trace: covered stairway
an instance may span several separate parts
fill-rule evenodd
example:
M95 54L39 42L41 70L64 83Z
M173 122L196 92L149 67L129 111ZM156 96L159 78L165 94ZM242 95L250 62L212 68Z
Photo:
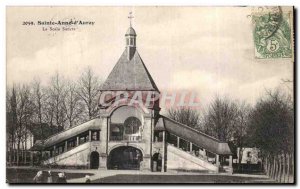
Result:
M168 169L186 170L197 171L206 170L214 172L220 172L222 171L232 173L232 154L228 144L206 134L164 116L161 116L156 124L155 129L156 132L165 132L166 141L167 145L167 160L165 164Z
M90 152L90 146L94 143L100 143L100 119L95 119L79 125L68 129L54 135L40 142L35 144L31 149L31 151L38 151L42 153L42 159L41 164L51 166L67 166L89 168L94 167L90 163L90 159L88 159Z

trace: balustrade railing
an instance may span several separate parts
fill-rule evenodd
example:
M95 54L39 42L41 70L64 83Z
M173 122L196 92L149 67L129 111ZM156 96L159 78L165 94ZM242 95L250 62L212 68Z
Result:
M141 136L133 136L127 135L129 136L123 135L125 136L110 136L110 141L141 141Z

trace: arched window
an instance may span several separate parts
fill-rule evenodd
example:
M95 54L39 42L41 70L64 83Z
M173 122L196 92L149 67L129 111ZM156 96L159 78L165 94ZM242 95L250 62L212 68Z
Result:
M126 119L124 123L125 134L127 135L134 134L138 133L139 131L139 129L141 125L141 123L139 119L135 117L130 117Z
M143 118L142 114L139 109L129 106L122 106L114 111L111 116L110 127L110 140L114 141L119 140L139 140L141 135L140 131L141 131L142 126Z

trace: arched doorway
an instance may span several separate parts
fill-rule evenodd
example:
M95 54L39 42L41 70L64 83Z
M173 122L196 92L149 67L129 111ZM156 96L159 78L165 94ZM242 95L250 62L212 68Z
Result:
M90 168L93 169L98 169L99 167L99 153L97 151L93 151L90 156Z
M130 170L139 170L140 168L140 163L143 159L143 156L142 151L134 147L128 146L120 146L122 147L118 147L112 150L109 155L107 165L108 169Z

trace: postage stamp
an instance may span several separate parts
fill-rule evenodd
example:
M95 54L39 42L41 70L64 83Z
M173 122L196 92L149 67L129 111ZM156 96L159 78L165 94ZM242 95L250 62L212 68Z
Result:
M255 50L255 58L262 59L290 58L292 58L293 54L293 49L292 51L293 46L292 41L293 41L292 32L292 12L283 12L280 7L261 7L253 11L252 15L253 29L253 35Z

